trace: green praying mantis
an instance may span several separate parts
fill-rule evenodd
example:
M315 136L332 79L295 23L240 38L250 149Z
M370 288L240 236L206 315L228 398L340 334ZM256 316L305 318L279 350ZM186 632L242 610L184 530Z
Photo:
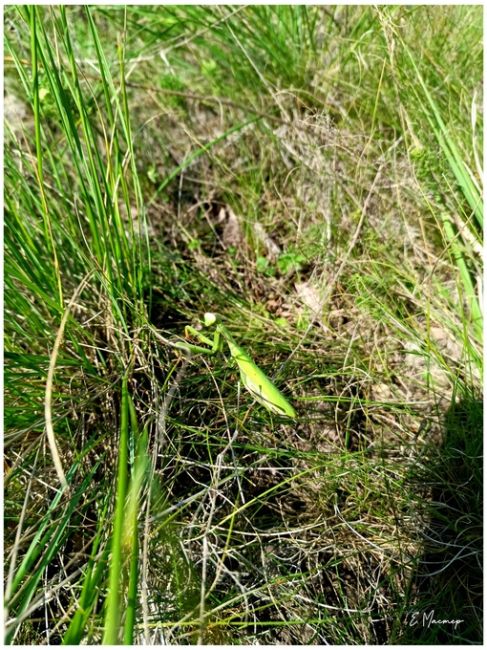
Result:
M267 376L253 361L248 353L237 344L217 314L206 312L202 321L206 327L215 326L213 340L191 326L185 326L185 337L189 335L210 346L210 348L192 344L185 341L176 343L177 348L212 355L222 350L224 341L227 345L232 358L238 366L242 383L257 401L270 411L282 415L295 419L297 414L293 407Z

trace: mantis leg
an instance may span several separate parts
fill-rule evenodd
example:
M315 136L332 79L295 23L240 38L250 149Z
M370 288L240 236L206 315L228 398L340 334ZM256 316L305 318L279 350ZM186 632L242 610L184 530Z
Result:
M195 338L210 346L210 349L200 346L185 342L180 342L176 343L176 347L194 352L212 355L219 351L222 346L221 335L218 329L216 330L213 337L213 340L203 334L191 326L187 326L185 329L185 335L190 334Z
M214 346L214 340L216 335L216 331L213 340L203 334L203 333L191 326L185 326L185 336L191 335L193 337L200 340L208 345L213 348Z

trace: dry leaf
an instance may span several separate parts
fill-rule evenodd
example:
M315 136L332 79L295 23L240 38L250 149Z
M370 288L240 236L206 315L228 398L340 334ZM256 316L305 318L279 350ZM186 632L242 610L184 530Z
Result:
M231 208L228 207L225 209L220 210L219 219L222 215L222 212L226 212L226 222L223 229L222 240L225 248L232 246L239 246L242 242L242 234L240 229L239 220Z
M276 259L279 255L281 251L280 248L266 232L264 228L260 222L256 222L254 225L254 232L259 242L264 245L266 250L267 256L271 261Z
M317 288L306 282L295 283L295 287L298 297L303 304L311 310L312 318L315 319L321 316L322 306L320 293Z

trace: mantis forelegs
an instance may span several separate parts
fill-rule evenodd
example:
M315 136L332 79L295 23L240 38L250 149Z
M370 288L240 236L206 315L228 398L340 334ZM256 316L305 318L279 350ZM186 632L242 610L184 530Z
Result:
M210 349L200 346L185 342L180 342L176 343L177 347L195 352L212 355L221 350L222 346L221 332L217 329L214 334L213 339L211 339L200 332L191 326L185 326L185 333L186 337L189 334L195 338L210 346Z

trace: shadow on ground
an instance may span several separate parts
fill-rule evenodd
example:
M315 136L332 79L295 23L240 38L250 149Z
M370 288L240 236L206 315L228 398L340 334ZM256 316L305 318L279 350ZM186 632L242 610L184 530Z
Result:
M395 642L407 644L481 644L483 639L482 620L483 592L482 565L482 487L483 403L479 400L469 396L452 404L445 417L443 443L440 449L428 451L429 460L424 463L417 476L430 491L429 524L424 533L424 554L417 566L410 586L407 611L404 612Z

